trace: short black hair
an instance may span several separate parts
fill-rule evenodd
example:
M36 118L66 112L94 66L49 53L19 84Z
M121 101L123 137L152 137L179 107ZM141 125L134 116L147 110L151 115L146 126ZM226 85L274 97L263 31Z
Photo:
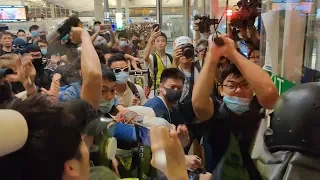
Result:
M133 32L131 36L131 39L134 35L135 36L139 38L140 36L137 32Z
M94 24L94 26L98 24L100 25L103 24L99 21L95 21Z
M118 39L123 38L128 39L128 37L127 33L123 32L120 32L118 36Z
M34 43L39 46L40 41L42 43L44 43L48 45L48 42L47 41L43 39L40 39Z
M81 135L77 129L78 125L73 115L69 114L64 108L61 103L52 102L47 95L39 93L24 100L16 100L10 108L21 113L26 120L28 127L28 136L25 145L17 151L8 155L4 159L0 159L1 167L5 168L1 175L5 174L12 179L23 179L26 177L36 180L45 179L52 180L61 179L64 171L64 164L69 160L74 159L81 160L82 156L80 151L80 147L82 142Z
M116 82L116 78L114 72L113 73L112 69L105 65L103 65L101 66L102 72L102 78L103 80L107 80L112 82Z
M231 75L236 78L238 78L242 76L241 72L240 71L235 64L229 64L227 65L222 69L220 79L220 83L222 84L226 78L230 75Z
M19 29L17 32L17 35L21 32L25 33L26 35L26 33L23 29Z
M37 25L32 25L31 27L30 25L29 32L30 32L34 30L38 30L39 28L39 26Z
M12 37L13 37L12 33L8 31L5 31L1 33L1 37L4 35L8 35Z
M113 55L109 58L108 62L108 66L111 67L112 63L120 61L123 61L127 63L127 61L124 56L124 55L120 53L117 53Z
M161 75L160 82L163 83L168 79L178 79L183 81L184 83L185 79L185 75L184 74L180 69L176 68L168 68L164 70L163 71Z
M98 45L94 47L96 48L95 49L98 51L99 49L104 55L107 54L112 54L121 53L121 51L118 51L120 50L114 48L110 48L106 46L102 45Z

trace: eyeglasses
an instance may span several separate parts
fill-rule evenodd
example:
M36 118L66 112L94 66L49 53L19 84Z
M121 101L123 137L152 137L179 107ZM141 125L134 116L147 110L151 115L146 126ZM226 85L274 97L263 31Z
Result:
M226 89L230 90L231 91L236 91L236 90L238 87L243 91L247 90L249 88L249 84L247 83L243 83L245 84L231 84L221 85L219 86L226 87Z
M129 72L129 68L127 67L123 68L114 68L113 71L115 73L119 73L123 71L124 72Z

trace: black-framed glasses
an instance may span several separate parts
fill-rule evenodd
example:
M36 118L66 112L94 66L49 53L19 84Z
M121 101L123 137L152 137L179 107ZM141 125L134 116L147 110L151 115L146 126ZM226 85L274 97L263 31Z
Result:
M248 83L244 83L242 84L231 84L219 85L223 87L224 87L229 90L232 91L236 91L236 90L238 87L243 91L247 90L249 86L249 85Z
M129 72L129 67L124 67L126 68L114 68L113 71L115 73L119 73L123 71L124 72Z

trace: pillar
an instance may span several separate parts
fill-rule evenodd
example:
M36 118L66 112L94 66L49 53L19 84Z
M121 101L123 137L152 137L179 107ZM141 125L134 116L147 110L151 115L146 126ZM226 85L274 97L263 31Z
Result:
M157 19L157 23L161 25L159 26L162 26L162 0L156 0L156 7L157 17L156 15Z
M50 4L50 8L51 18L56 18L55 13L55 8L53 4Z
M121 2L121 0L117 0L116 3L116 12L118 13L122 13Z
M102 5L103 1L104 0L94 0L94 11L95 21L98 21L103 22L104 16L104 9Z
M128 24L129 17L130 19L129 14L129 7L131 2L129 0L125 0L127 1L126 5L127 4L125 7L125 20Z

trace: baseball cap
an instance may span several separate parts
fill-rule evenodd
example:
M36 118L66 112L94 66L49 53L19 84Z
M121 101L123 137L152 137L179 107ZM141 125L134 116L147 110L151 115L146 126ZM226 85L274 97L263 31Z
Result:
M15 38L17 39L14 39L13 43L16 47L23 48L26 46L26 43L24 39L20 38Z
M98 36L93 43L95 45L93 46L103 45L107 45L107 41L104 37L100 36Z
M0 78L2 78L6 76L7 75L15 73L14 72L12 69L8 68L0 68Z
M175 49L180 46L186 44L191 44L191 45L193 44L191 38L190 38L187 36L181 36L177 38L176 38L173 44L173 48Z

